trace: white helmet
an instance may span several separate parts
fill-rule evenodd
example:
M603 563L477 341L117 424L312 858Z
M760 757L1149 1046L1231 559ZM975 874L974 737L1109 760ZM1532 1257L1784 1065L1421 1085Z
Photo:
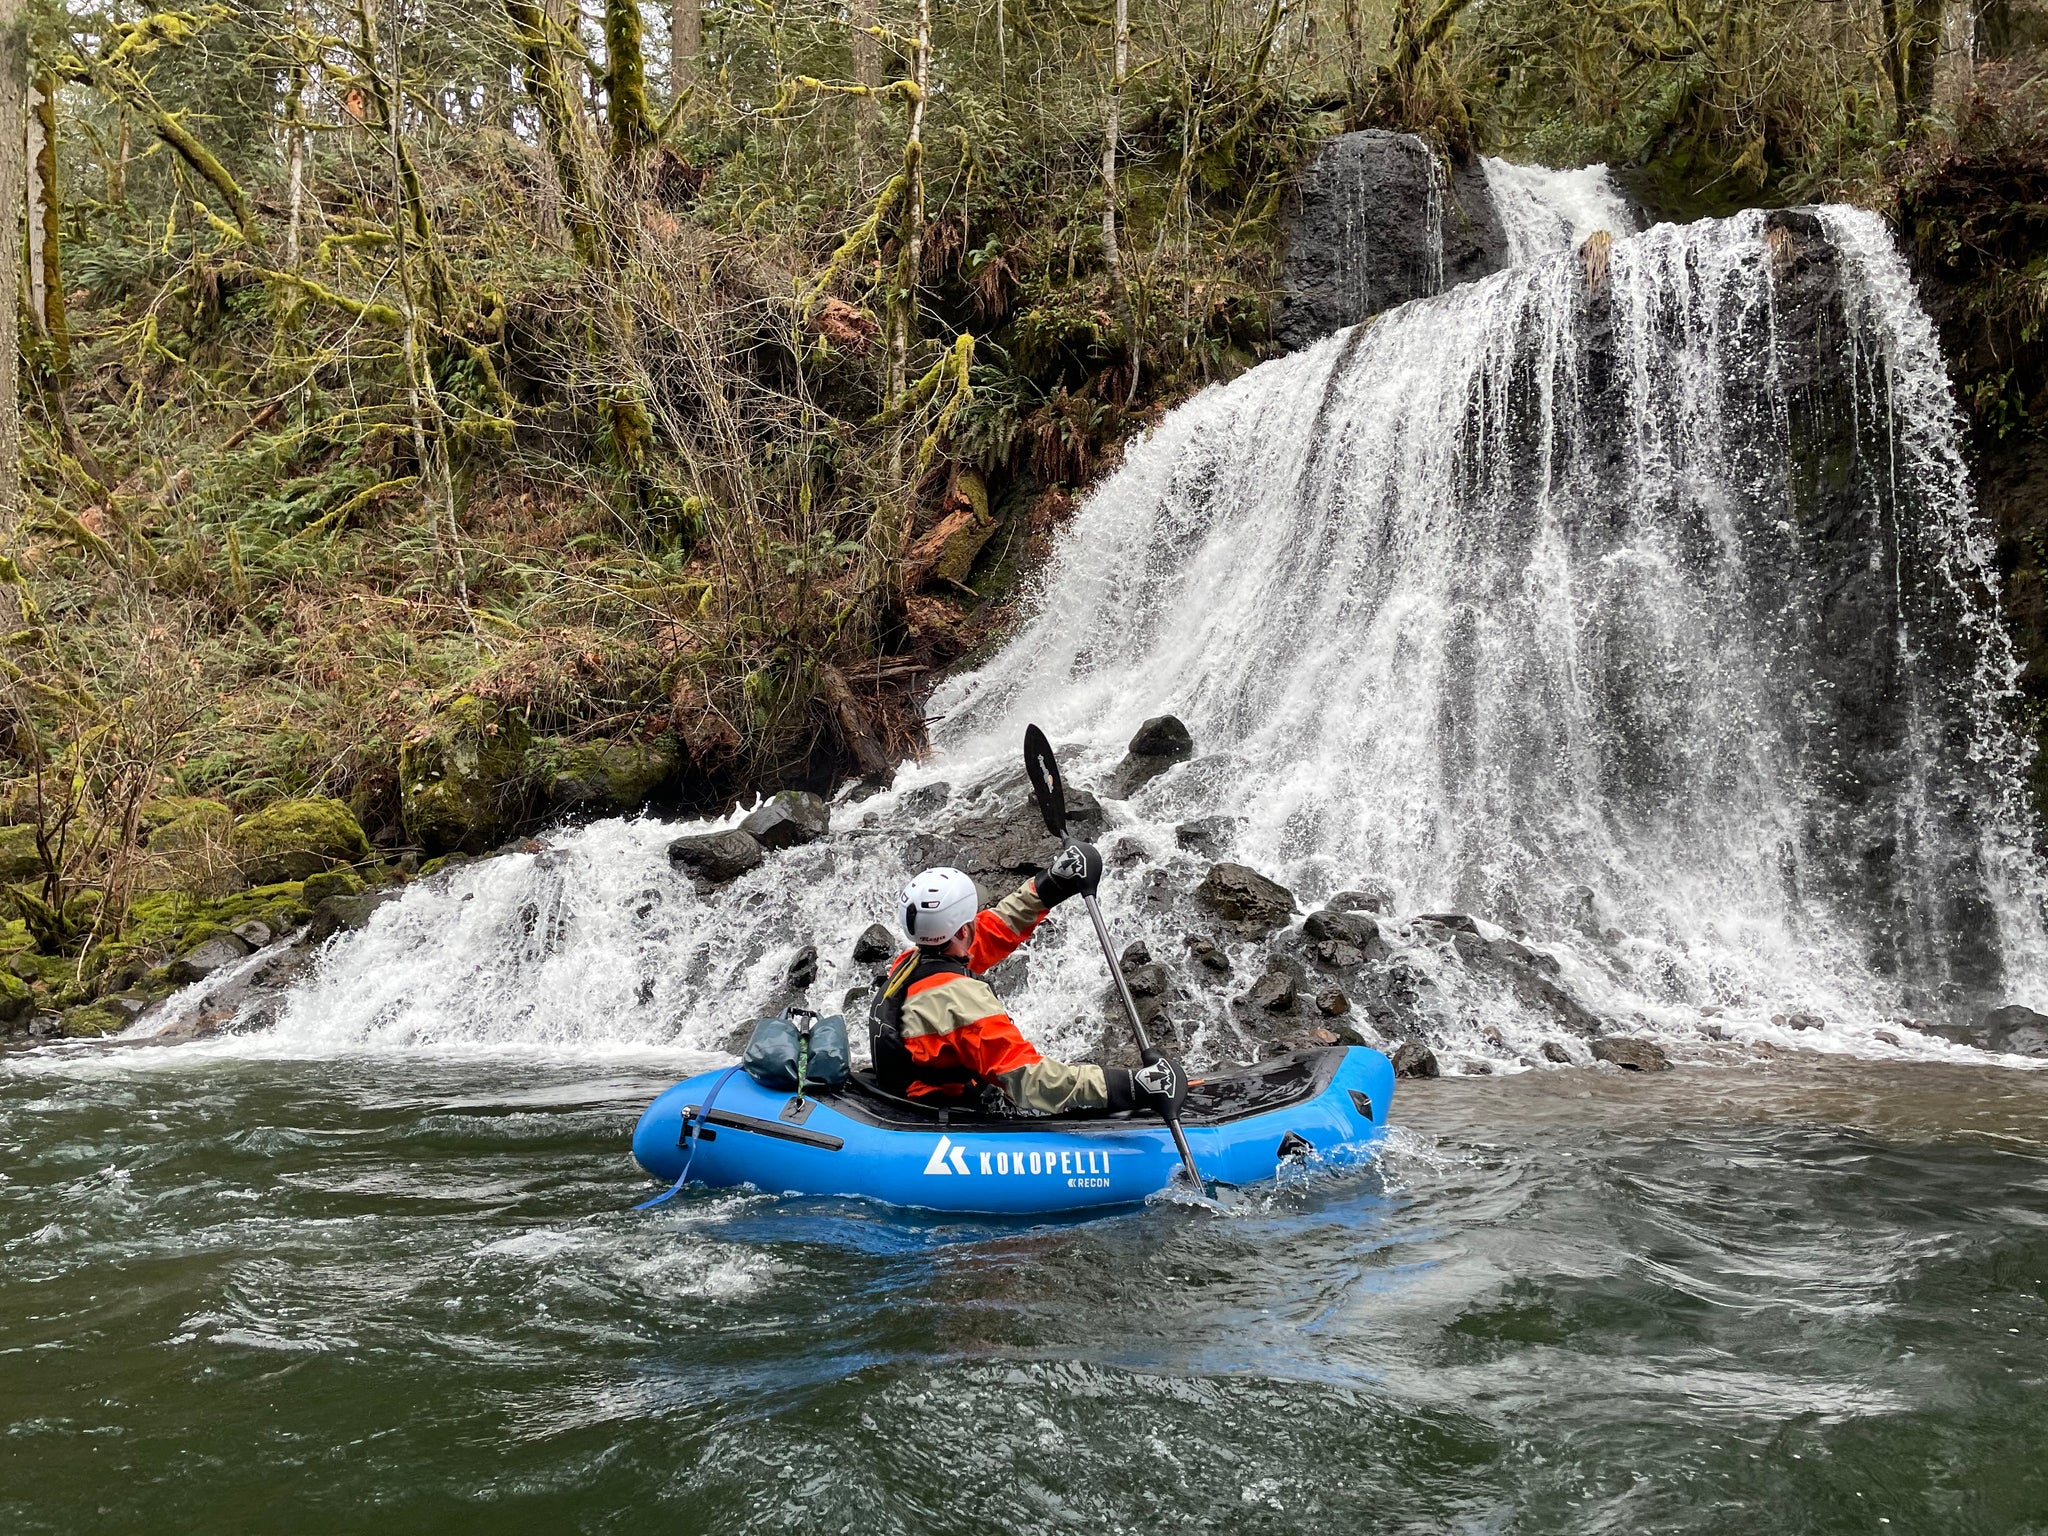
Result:
M906 934L918 945L942 945L962 927L973 921L980 907L976 884L967 874L949 867L938 867L921 872L909 882L903 893L903 921Z

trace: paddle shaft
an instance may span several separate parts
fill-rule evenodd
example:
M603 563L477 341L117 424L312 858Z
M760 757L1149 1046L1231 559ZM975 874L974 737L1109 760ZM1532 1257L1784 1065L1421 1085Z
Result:
M1142 1058L1151 1055L1152 1046L1125 978L1115 956L1109 933L1094 894L1083 894L1083 900L1101 945L1118 993L1134 1033ZM1201 1192L1204 1187L1191 1150L1175 1112L1168 1110L1164 1117L1188 1176L1195 1190Z

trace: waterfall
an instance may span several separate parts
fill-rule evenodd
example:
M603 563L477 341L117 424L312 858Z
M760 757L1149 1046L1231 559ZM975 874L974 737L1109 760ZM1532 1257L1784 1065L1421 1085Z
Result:
M1618 237L1634 233L1638 223L1603 163L1572 170L1517 165L1489 156L1480 163L1502 227L1507 265L1521 265L1577 246L1593 233L1604 231Z
M1790 1014L1826 1020L1799 1041L1871 1051L1892 1019L2044 995L2042 895L2009 707L2015 675L1939 353L1899 256L1874 215L1838 208L1625 232L1625 210L1583 172L1562 213L1552 182L1546 256L1399 309L1207 391L1170 415L1080 507L1036 585L1032 617L991 662L945 683L931 702L935 750L879 796L835 805L833 834L701 894L662 857L675 825L604 821L419 884L331 948L259 1049L316 1051L379 1045L717 1046L779 998L796 948L820 949L816 1006L866 982L848 954L861 928L888 915L930 827L1018 794L1018 743L1027 720L1047 727L1073 783L1109 790L1123 745L1143 718L1171 711L1191 727L1198 756L1106 806L1107 907L1117 931L1176 963L1201 914L1185 899L1209 861L1183 849L1175 828L1202 818L1228 852L1313 902L1369 879L1390 885L1401 913L1468 911L1550 953L1570 991L1629 1028L1779 1038ZM1004 991L1021 1023L1049 1050L1081 1052L1102 1037L1104 973L1091 937L1060 915ZM1418 949L1438 1041L1454 1060L1529 1061L1547 1021ZM1198 1059L1242 1051L1226 987L1177 1004ZM1618 234L1603 271L1569 248L1587 223ZM1529 189L1533 172L1488 166L1496 185Z

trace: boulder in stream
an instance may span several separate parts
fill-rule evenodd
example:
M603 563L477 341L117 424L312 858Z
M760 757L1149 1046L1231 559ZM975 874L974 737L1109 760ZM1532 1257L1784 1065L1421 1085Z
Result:
M1653 1042L1629 1036L1608 1036L1593 1041L1591 1049L1595 1060L1614 1065L1625 1071L1652 1072L1668 1070L1670 1063L1664 1050Z
M869 924L856 941L851 956L854 962L862 964L872 964L889 960L898 950L897 941L892 931L881 923Z
M1289 890L1246 866L1226 861L1213 864L1194 895L1238 933L1260 935L1285 926L1296 911L1295 899Z
M1393 1054L1391 1059L1396 1077L1430 1079L1441 1077L1441 1068L1434 1051L1419 1041L1411 1039L1402 1041Z
M684 835L668 844L667 855L671 863L714 885L727 883L761 864L764 856L761 846L751 835L737 828L705 833Z
M251 946L233 933L221 932L202 941L170 963L169 976L172 981L183 984L199 981L251 954Z
M763 849L775 851L806 844L826 834L830 827L830 810L826 802L816 794L799 790L783 790L771 797L742 820L738 829L754 838Z
M1110 776L1111 792L1120 797L1126 797L1173 766L1192 757L1195 749L1191 732L1176 716L1164 715L1146 720L1128 744L1127 754Z
M1276 967L1263 973L1253 985L1245 999L1247 1005L1272 1013L1286 1013L1292 1010L1297 999L1297 987L1294 978L1283 969Z

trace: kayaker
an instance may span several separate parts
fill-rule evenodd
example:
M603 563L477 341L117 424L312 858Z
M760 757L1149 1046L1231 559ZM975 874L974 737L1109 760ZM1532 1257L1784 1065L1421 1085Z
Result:
M1023 1036L982 974L1009 956L1031 936L1052 908L1073 896L1096 891L1103 858L1090 843L1066 845L1051 867L987 910L980 909L976 885L963 871L946 867L927 869L910 881L903 892L903 926L914 944L893 960L886 985L874 1009L873 1054L878 1081L888 1091L939 1103L995 1091L1014 1109L1035 1113L1118 1112L1176 1102L1185 1094L1185 1077L1163 1057L1138 1071L1047 1059Z

